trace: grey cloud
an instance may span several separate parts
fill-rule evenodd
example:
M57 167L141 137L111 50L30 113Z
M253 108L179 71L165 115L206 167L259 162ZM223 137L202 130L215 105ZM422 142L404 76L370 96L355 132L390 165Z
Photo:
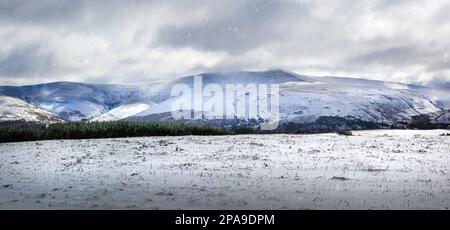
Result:
M287 15L291 16L295 13L296 22L300 24L304 15L308 13L306 5L298 4L293 5L286 2L268 1L244 1L237 4L233 3L217 5L211 7L211 17L204 18L201 22L195 24L182 27L171 26L163 28L159 31L158 37L156 43L159 44L180 47L186 46L193 47L197 49L228 52L232 54L239 54L243 52L263 46L268 43L273 42L282 41L284 36L289 35L283 29L283 18ZM289 8L294 6L295 9Z
M4 78L5 76L12 77L22 77L28 75L33 75L46 74L52 71L54 61L52 56L48 54L41 54L37 51L41 48L37 44L33 44L25 47L20 47L13 50L3 58L0 58L0 78Z
M396 67L406 67L416 65L423 65L427 71L433 71L450 70L450 57L447 50L435 50L431 48L419 50L420 47L408 46L397 46L387 48L374 50L349 58L345 63L349 66L356 64L361 64L361 66L376 65ZM442 79L442 76L436 76L436 79Z
M67 22L68 19L72 20L82 11L83 1L63 0L45 0L41 1L27 0L9 0L9 1L0 1L0 18L3 22L18 23L38 23L47 25L54 23L60 23Z
M414 64L417 63L422 62L424 58L424 54L417 50L416 51L416 47L400 46L396 47L391 47L379 50L376 50L359 55L355 57L350 58L347 62L349 65L353 63L361 63L366 65L369 64L389 65L393 66Z
M363 76L375 79L408 82L450 82L450 40L450 16L446 13L450 7L450 1L432 1L419 0L411 1L367 0L363 1L263 0L189 0L185 1L105 0L80 1L66 0L11 0L0 2L0 66L0 83L21 84L25 82L70 80L77 81L125 83L131 79L147 81L203 72L246 70L259 70L281 68L311 75Z

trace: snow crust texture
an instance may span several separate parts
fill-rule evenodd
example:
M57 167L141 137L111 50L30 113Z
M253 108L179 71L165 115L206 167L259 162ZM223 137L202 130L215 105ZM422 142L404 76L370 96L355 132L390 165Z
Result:
M257 135L124 138L120 139L50 141L0 144L0 209L208 209L450 209L450 136L443 136L448 130L417 131L399 130L355 131L353 136L342 136L335 134L293 135Z

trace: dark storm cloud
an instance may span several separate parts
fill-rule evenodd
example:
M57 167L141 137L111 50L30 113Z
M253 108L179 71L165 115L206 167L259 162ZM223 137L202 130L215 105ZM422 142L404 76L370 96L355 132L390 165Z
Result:
M419 0L411 1L365 0L343 1L324 0L320 1L304 0L225 0L149 1L141 0L119 1L94 0L86 1L64 0L0 0L0 84L24 84L39 81L58 81L62 80L81 81L129 83L130 79L137 81L146 81L162 79L207 71L258 70L281 68L311 75L327 75L360 76L375 79L408 82L448 82L450 77L449 53L450 21L450 1L431 1Z

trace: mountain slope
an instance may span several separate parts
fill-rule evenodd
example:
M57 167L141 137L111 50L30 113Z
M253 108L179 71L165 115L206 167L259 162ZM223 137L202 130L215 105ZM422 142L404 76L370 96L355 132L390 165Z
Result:
M33 105L31 105L19 99L11 97L5 96L0 96L0 123L7 122L38 122L47 123L62 122L63 120L59 118L55 115L49 112L39 108Z
M432 114L450 108L450 92L441 90L435 93L433 89L412 85L396 83L353 78L331 77L318 77L304 76L280 70L254 72L212 73L202 74L203 84L214 83L219 84L224 88L225 84L241 84L245 85L249 83L264 84L279 83L280 91L280 117L282 123L312 123L323 117L337 117L345 119L387 124L406 123L414 116L422 114ZM179 97L172 97L148 110L134 116L129 119L144 120L151 120L164 118L169 120L172 102L178 100L189 101L189 97L181 96ZM194 76L189 76L176 81L173 83L184 83L193 89ZM265 97L260 95L257 99L260 103Z
M65 82L52 83L26 86L4 86L0 87L0 95L4 95L19 98L31 104L38 106L54 113L68 121L75 121L88 120L98 116L120 105L141 101L143 93L138 87L131 87L115 85L106 85L88 84Z
M202 78L203 87L208 84L213 83L225 90L227 84L240 84L244 86L248 84L278 84L280 91L280 102L279 106L281 129L295 129L298 124L311 124L325 127L331 123L362 124L351 128L362 128L375 127L379 124L388 125L406 124L411 121L412 117L419 115L429 115L437 123L447 122L450 108L450 89L442 88L433 88L413 85L356 78L306 76L282 70L271 70L258 72L247 72L209 73L199 74ZM185 95L171 97L171 91L174 84L185 84L193 93L194 75L176 79L166 84L156 83L138 86L104 85L60 82L36 85L15 87L7 86L0 87L0 94L18 98L51 112L68 121L90 120L95 121L118 120L173 120L171 113L173 103L180 100L188 102L193 98ZM256 125L254 120L242 118L231 120L218 119L210 120L204 118L193 122L227 126L231 123L241 122ZM268 95L261 94L252 102L263 103ZM238 99L248 99L247 94L241 94ZM256 123L261 122L261 117L256 117ZM194 111L193 105L187 110ZM226 108L225 98L222 105ZM249 110L248 103L244 109Z
M286 120L297 122L310 122L315 120L321 116L328 116L349 117L367 121L382 123L391 123L408 121L414 115L433 113L442 110L429 99L418 93L412 88L407 85L358 80L357 85L353 85L346 81L339 82L339 79L318 79L316 84L302 85L283 85L281 91L281 112Z
M92 119L91 121L108 121L121 120L126 118L140 113L151 108L153 106L152 104L142 103L132 103L134 104L130 104L122 105L111 110L99 116Z

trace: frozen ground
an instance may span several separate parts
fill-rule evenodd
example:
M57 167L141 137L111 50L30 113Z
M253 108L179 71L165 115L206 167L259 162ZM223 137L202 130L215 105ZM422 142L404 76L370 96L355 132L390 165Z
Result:
M450 136L439 136L449 130L418 131L381 130L354 132L354 136L341 136L334 134L306 135L265 135L158 137L93 140L74 140L0 144L0 209L226 209L450 209Z

